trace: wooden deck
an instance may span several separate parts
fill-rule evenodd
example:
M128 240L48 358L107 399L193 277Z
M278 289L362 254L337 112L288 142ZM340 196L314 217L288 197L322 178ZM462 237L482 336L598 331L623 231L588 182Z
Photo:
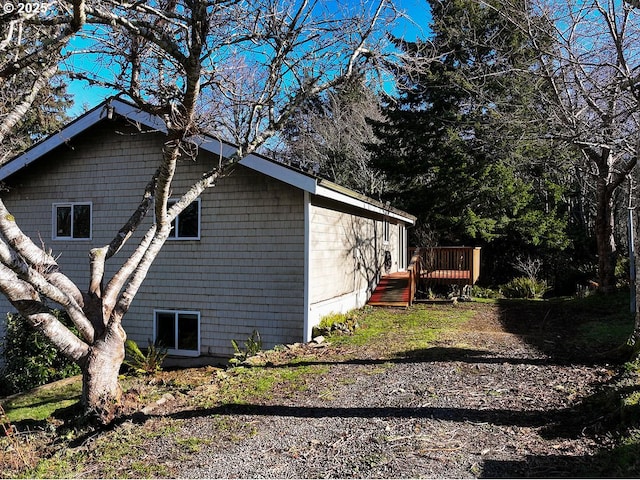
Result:
M375 290L368 301L368 305L381 306L392 306L409 307L414 301L419 282L425 287L436 285L473 285L478 279L480 272L480 247L433 247L431 248L414 248L409 266L406 271L392 273L381 278Z
M429 284L447 285L448 284L457 284L470 285L474 283L473 278L473 273L469 270L435 270L423 272L420 277Z
M423 262L423 267L421 273L421 278L424 287L439 285L458 285L462 286L475 284L479 278L480 272L480 255L481 249L478 247L430 247L428 248L420 248L414 249L416 253L420 254Z

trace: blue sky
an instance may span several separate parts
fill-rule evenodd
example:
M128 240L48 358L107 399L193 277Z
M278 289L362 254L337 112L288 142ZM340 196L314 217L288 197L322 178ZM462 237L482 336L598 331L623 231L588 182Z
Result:
M399 9L405 12L410 19L400 19L393 31L396 36L405 38L410 41L427 36L427 29L430 18L428 4L426 0L396 0L394 3ZM74 105L68 112L70 116L74 117L97 105L106 98L114 94L115 92L102 88L96 87L89 87L85 81L69 81L68 90L74 97ZM91 64L82 67L85 68L92 68Z
M393 32L396 36L404 38L413 42L417 38L425 39L428 34L428 25L431 18L427 1L425 0L396 0L395 4L410 17L412 21L400 21Z

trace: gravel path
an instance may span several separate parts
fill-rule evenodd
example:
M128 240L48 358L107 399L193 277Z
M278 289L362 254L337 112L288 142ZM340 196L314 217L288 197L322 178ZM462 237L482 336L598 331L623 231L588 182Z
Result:
M588 471L597 447L593 439L583 435L574 426L587 423L572 406L611 375L604 367L555 363L515 335L504 332L496 318L478 317L467 325L465 330L444 339L421 357L391 362L357 358L339 363L330 363L329 372L303 392L267 400L264 405L229 406L203 414L186 415L181 425L184 432L212 439L211 443L185 460L178 468L177 476L195 478L435 478L514 477L518 476L559 477L575 476Z

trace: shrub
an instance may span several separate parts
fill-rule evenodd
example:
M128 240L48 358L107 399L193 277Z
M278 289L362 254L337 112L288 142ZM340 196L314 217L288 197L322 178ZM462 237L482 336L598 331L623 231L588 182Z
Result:
M318 326L314 327L312 337L321 336L329 336L335 333L351 333L358 328L357 311L353 311L345 313L332 313L321 318Z
M500 298L501 292L497 290L490 288L477 286L473 284L471 297L482 298L486 298L491 299Z
M524 298L529 299L540 298L547 292L548 288L546 283L547 282L528 277L517 277L508 283L502 286L501 290L504 296L508 298Z
M245 348L242 350L236 340L231 340L234 351L234 357L230 359L230 363L241 363L247 360L247 358L257 355L262 349L262 341L259 333L257 330L253 330L252 334L245 343Z
M16 313L9 313L7 317L7 330L2 346L2 354L4 362L0 383L0 394L6 395L23 391L58 380L79 374L81 371L78 365L64 357L48 339L31 327L25 318ZM75 333L77 332L65 312L55 310L56 317Z
M630 261L628 257L618 257L615 268L616 286L619 288L629 287L630 283Z
M162 368L162 364L167 355L167 349L159 345L155 345L150 341L145 353L144 354L135 341L131 340L126 340L125 345L125 351L126 355L123 363L134 373L140 375L151 375L159 372Z

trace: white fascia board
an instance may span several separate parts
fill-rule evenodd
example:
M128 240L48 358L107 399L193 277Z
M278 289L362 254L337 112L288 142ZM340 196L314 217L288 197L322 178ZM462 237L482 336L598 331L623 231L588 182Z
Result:
M305 191L311 193L315 193L318 186L315 178L289 168L272 161L268 160L257 155L248 155L239 162L242 165L264 174Z
M240 160L239 164L246 167L310 193L315 193L317 183L315 178L292 169L256 154L249 154ZM198 145L198 147L215 155L220 155L224 158L231 158L237 151L237 147L221 140L207 136L199 138L194 138L194 142Z
M5 165L0 168L0 180L3 180L56 148L68 142L76 136L95 125L102 120L109 117L109 110L113 107L113 113L123 116L133 122L138 122L148 127L162 131L166 131L165 125L159 118L143 112L136 107L127 103L114 99L106 104L102 104L69 124L60 131L51 135Z
M229 158L236 153L237 148L232 145L217 139L206 136L207 137L201 137L197 136L193 138L194 143L200 148L217 156L221 156L224 158Z
M12 174L18 171L57 147L67 142L72 138L95 124L99 121L107 116L107 108L97 108L84 116L73 122L59 132L51 135L44 140L0 168L0 180L3 180Z
M102 118L105 117L109 107L113 108L115 113L127 119L132 122L137 122L155 130L166 133L166 124L157 116L142 111L137 107L128 103L115 99L113 99L104 106L105 114Z
M355 198L320 185L318 185L316 191L316 195L325 198L333 200L371 212L379 214L405 222L407 224L412 225L416 222L414 219L400 214L395 211L382 208L365 201Z

